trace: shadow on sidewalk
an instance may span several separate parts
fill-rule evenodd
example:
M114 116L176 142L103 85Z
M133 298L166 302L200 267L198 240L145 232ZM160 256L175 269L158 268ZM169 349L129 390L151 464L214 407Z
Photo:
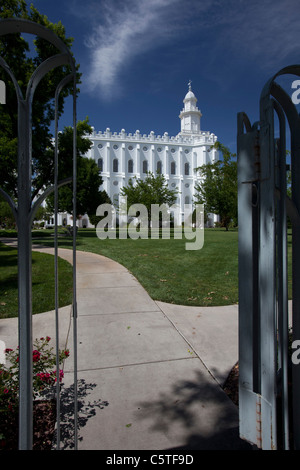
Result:
M212 381L207 379L207 376L200 371L197 371L195 380L181 380L174 384L169 392L160 393L160 397L156 401L140 402L138 406L143 410L143 415L139 418L146 419L152 423L151 428L153 432L159 431L167 434L171 432L173 427L179 427L186 431L186 440L179 448L183 450L251 450L252 446L240 439L239 435L237 407L230 400L223 390Z
M75 431L74 408L74 383L71 386L62 388L61 393L61 405L60 414L61 418L60 427L60 446L61 450L74 449ZM86 398L90 391L94 389L97 385L91 383L87 383L83 378L78 381L77 393L78 403L78 416L77 421L78 433L79 435L79 430L84 427L89 419L96 415L96 408L102 409L110 404L106 401L99 400L86 403ZM57 437L57 431L56 429L53 441L54 446L56 445ZM82 440L78 434L78 440L78 441Z

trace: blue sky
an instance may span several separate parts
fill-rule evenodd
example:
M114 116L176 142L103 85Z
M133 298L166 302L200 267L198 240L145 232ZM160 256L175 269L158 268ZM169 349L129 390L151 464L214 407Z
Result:
M84 0L34 0L26 3L32 3L53 22L60 20L66 28L66 35L74 37L73 52L82 74L81 92L78 101L78 120L89 116L90 124L98 131L110 127L111 131L118 132L123 128L129 133L138 129L147 135L151 130L160 135L167 131L172 137L180 131L179 114L183 106L183 99L188 89L188 81L192 79L192 88L198 100L198 106L202 113L201 129L215 133L220 141L232 151L236 151L236 124L238 112L245 111L252 122L259 119L259 99L262 88L269 78L284 66L300 63L300 31L299 22L300 0ZM66 114L60 123L61 127L72 122L67 108ZM286 77L285 86L292 91L291 84L295 77Z

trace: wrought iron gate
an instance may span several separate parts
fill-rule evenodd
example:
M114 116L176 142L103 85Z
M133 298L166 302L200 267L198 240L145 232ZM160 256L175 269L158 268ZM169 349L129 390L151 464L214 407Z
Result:
M18 200L16 205L6 192L0 188L0 192L9 204L14 215L18 230L18 285L19 309L19 450L32 450L33 438L33 406L32 373L32 309L31 294L32 290L31 275L31 253L32 249L31 228L36 211L45 198L54 191L55 197L55 309L57 361L58 357L59 334L58 327L58 316L57 229L57 201L58 187L62 185L73 181L73 319L74 363L74 382L75 450L77 445L77 317L76 294L76 160L76 69L74 60L66 45L51 31L39 24L24 19L1 19L0 24L0 36L15 33L28 33L42 38L52 44L58 49L59 53L48 58L36 68L27 85L26 97L24 97L17 81L9 65L0 56L0 65L7 73L14 85L18 104ZM58 84L55 95L55 173L53 185L47 188L33 204L31 200L32 170L31 169L32 151L31 135L32 131L32 105L36 88L44 76L54 68L65 65L69 65L71 72ZM66 180L58 182L58 124L58 97L64 86L69 82L73 82L73 175ZM60 410L59 375L57 379L57 445L59 449L60 441L59 414ZM59 368L57 363L57 375Z
M289 74L300 76L300 66L296 65L282 69L268 81L262 91L260 99L260 120L252 125L245 113L238 113L237 153L238 157L239 282L239 394L240 436L263 449L300 449L300 364L292 363L289 351L288 268L288 240L287 219L291 221L292 244L292 341L300 340L300 128L300 118L288 93L275 81L277 77ZM286 139L290 133L291 171L291 199L287 195L287 162Z

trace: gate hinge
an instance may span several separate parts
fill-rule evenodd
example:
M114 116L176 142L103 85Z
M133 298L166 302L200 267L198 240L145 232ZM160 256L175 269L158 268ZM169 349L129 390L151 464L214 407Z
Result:
M259 176L261 172L260 153L259 133L259 132L260 131L257 131L255 139L254 150L254 170L258 181L260 179Z
M257 446L258 448L262 448L262 428L261 409L261 400L259 395L257 395L256 410L256 436Z

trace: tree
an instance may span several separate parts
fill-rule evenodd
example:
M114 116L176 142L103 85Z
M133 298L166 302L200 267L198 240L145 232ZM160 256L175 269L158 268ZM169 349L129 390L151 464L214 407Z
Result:
M6 228L8 229L15 228L16 224L11 210L9 205L0 195L0 228Z
M237 162L232 159L236 156L230 152L228 148L223 145L219 142L215 142L214 146L217 150L221 151L223 155L223 159L215 162L203 165L196 169L204 179L195 186L196 194L196 203L204 203L206 212L220 215L221 225L225 227L227 232L231 220L237 224Z
M69 73L69 66L62 66L50 71L40 82L35 92L32 107L32 200L38 194L41 189L53 183L54 174L53 155L53 141L50 127L53 120L55 111L54 104L54 97L56 88L61 79ZM0 186L13 199L17 199L17 147L18 135L17 128L18 120L17 99L14 86L9 76L1 66L0 69L0 79L6 83L6 105L0 105ZM39 64L57 52L56 47L41 38L34 38L35 56L29 42L24 39L21 34L9 34L0 37L0 56L7 62L18 82L24 97L28 82L32 74ZM30 20L40 24L53 31L70 49L74 38L66 38L64 26L60 22L53 24L32 5L28 11L25 0L2 0L0 7L0 18L21 18ZM63 114L65 98L72 92L73 84L68 84L62 91L59 98L59 104L58 115ZM79 66L77 64L77 83L80 82Z
M157 174L156 176L148 171L144 180L135 177L129 180L128 185L120 189L120 194L127 197L127 206L129 207L135 204L141 204L145 206L148 212L148 220L150 223L151 213L151 205L153 204L171 206L176 202L178 191L178 189L173 190L168 188L168 185L163 174Z
M105 191L100 191L99 189L103 182L97 165L95 161L84 156L93 144L87 136L93 131L88 122L88 117L83 121L78 121L76 133L77 141L77 187L76 191L77 195L76 202L77 216L88 214L90 220L95 216L98 205L110 201ZM59 180L63 179L72 173L72 161L73 127L67 126L58 136L58 153L59 165L58 170ZM72 213L73 211L73 189L72 185L65 185L58 189L58 211ZM47 200L47 208L54 212L54 195L52 194Z

